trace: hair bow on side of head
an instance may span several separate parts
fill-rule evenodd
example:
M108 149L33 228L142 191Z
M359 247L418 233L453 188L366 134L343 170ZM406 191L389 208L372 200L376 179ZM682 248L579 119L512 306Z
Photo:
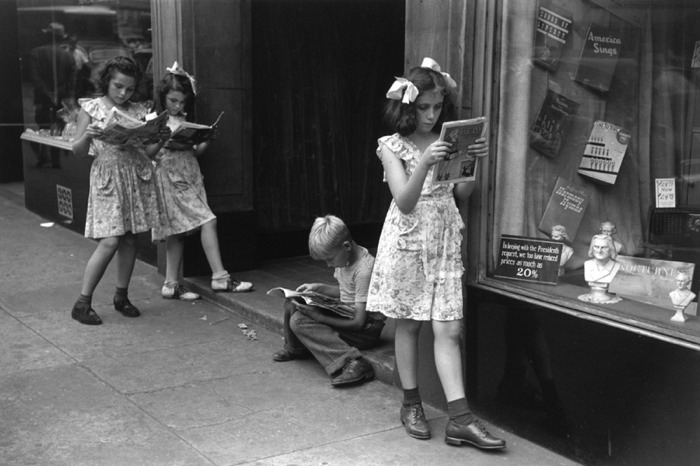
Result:
M402 102L407 104L415 101L419 93L418 88L410 81L404 78L397 77L395 81L387 92L386 97L395 100L401 100Z
M190 82L193 92L195 95L197 94L196 81L194 77L188 73L182 68L180 66L176 60L171 67L166 67L166 71L173 74L183 76L187 78Z
M431 69L438 73L442 74L446 82L448 89L452 90L457 88L457 84L451 77L448 73L442 72L440 67L438 63L429 57L425 57L420 67L425 68Z

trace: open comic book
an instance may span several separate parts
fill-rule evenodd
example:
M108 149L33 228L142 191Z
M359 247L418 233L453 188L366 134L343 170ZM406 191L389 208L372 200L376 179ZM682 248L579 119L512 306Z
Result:
M120 145L124 145L128 143L140 142L157 139L161 130L166 124L168 117L167 112L164 111L154 118L147 121L136 119L113 107L110 111L107 117L105 126L101 135L95 138L109 144Z
M476 173L478 158L468 155L467 151L469 146L475 143L477 139L485 137L487 129L487 120L484 116L471 119L454 121L443 123L439 140L450 142L452 146L451 152L446 159L436 164L434 168L433 179L433 184L446 184L474 180Z
M343 303L337 298L330 297L313 291L307 291L301 292L280 287L276 287L267 292L268 295L284 298L289 298L302 303L328 310L335 313L341 317L352 319L355 314L354 307Z
M209 126L190 122L184 122L173 131L170 138L170 141L180 144L193 145L198 144L210 138L211 134L221 118L224 112L222 111L219 115L214 123Z

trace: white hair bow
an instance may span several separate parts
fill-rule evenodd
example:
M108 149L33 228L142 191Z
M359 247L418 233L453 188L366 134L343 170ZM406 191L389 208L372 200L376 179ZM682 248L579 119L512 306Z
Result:
M431 69L443 75L448 89L457 89L457 84L451 77L448 73L442 72L440 67L438 63L431 58L425 57L421 65L421 68L426 68Z
M166 71L167 71L173 74L180 75L186 77L190 81L193 92L196 96L197 93L196 82L195 78L180 67L176 60L171 67L166 67Z
M419 93L419 91L415 85L410 81L404 78L397 77L395 81L387 92L386 97L395 100L401 100L402 102L407 104L415 101Z

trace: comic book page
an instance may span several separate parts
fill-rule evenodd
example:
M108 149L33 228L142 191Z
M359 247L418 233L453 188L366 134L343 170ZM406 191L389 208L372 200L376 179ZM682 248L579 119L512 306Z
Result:
M353 307L343 303L337 298L330 297L313 291L305 291L301 292L280 287L276 287L267 292L268 295L273 296L292 299L296 301L328 310L333 312L341 317L353 319L355 312Z
M469 146L474 144L476 140L486 136L487 128L487 121L484 116L472 119L453 121L443 123L440 136L440 140L452 143L452 148L446 159L436 164L434 168L433 179L433 184L446 184L474 180L476 175L478 158L468 155L467 151Z
M156 117L147 121L138 120L113 107L108 116L106 124L101 135L95 138L109 144L120 145L157 139L160 132L167 122L168 116L166 110Z

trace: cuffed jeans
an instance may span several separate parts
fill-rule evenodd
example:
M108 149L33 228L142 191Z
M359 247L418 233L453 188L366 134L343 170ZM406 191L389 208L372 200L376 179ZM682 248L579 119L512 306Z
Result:
M332 375L344 367L347 361L351 359L356 359L362 356L360 350L375 347L379 341L385 323L368 317L363 327L359 330L352 330L336 329L327 325L320 323L298 311L288 300L285 304L284 330L285 342L284 349L296 356L301 356L310 352L323 367L328 375Z

